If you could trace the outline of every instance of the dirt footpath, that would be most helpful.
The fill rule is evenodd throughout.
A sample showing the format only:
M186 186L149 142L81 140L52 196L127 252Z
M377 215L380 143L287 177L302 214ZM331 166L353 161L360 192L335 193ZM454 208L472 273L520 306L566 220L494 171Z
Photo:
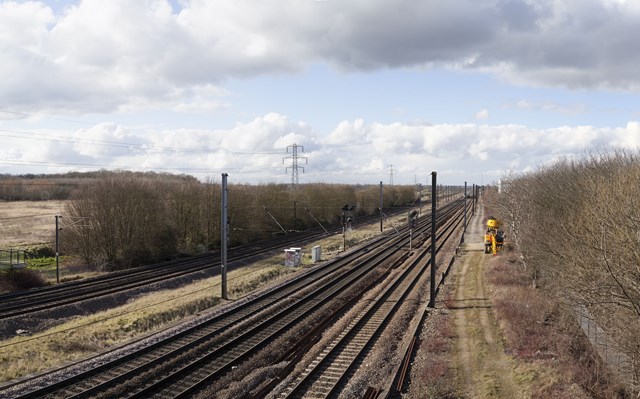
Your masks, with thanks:
M492 311L492 307L485 279L485 271L492 255L483 253L484 214L478 213L472 219L465 236L465 242L462 246L462 255L456 268L455 289L454 300L450 310L454 320L455 337L454 342L455 364L459 394L464 397L475 398L525 398L529 396L523 386L517 382L517 377L514 372L516 361L505 354L500 332Z
M516 264L517 253L505 252L497 255L484 254L483 240L487 215L481 214L482 202L471 219L465 235L465 243L460 246L448 280L441 290L435 306L424 322L411 370L411 377L402 399L542 398L586 398L590 397L617 398L631 397L613 375L608 373L604 364L582 334L572 315L557 305L547 291L534 289L529 275Z

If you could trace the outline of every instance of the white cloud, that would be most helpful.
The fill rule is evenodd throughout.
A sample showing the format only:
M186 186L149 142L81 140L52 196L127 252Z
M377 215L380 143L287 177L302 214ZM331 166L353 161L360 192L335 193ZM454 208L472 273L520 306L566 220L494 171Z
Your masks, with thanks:
M194 130L186 129L157 131L131 130L119 125L102 124L74 131L41 130L17 139L15 133L0 132L3 142L0 158L1 165L26 164L21 168L41 168L44 164L55 170L95 169L102 167L169 171L192 174L202 178L228 173L238 182L289 182L282 159L292 154L286 154L286 147L294 143L306 147L297 155L309 158L300 182L375 183L388 180L388 165L393 164L397 172L394 182L412 184L416 175L424 183L430 170L437 170L442 181L457 183L462 179L477 183L481 177L486 182L496 180L509 171L520 172L534 169L562 156L584 156L588 151L621 148L636 150L640 147L640 122L630 122L623 127L601 128L588 126L533 129L518 125L443 124L425 125L368 123L363 120L342 121L331 135L346 141L327 142L304 122L292 122L284 115L271 113L224 130ZM64 162L66 166L54 167L59 162ZM44 134L51 139L42 140Z
M368 130L363 119L357 119L353 122L343 121L339 123L336 129L335 129L326 137L325 142L332 145L349 145L369 142L368 134L369 134Z
M475 114L475 119L478 120L487 120L489 117L489 111L486 109L482 109Z
M485 71L516 83L579 88L638 90L640 83L636 67L640 60L636 39L640 34L640 11L637 2L617 0L549 0L545 2L513 0L468 0L449 2L386 1L322 2L291 0L276 1L224 0L214 2L201 0L183 1L179 10L174 10L167 0L136 2L125 0L84 0L56 14L43 2L0 2L0 49L3 55L0 74L11 77L0 82L0 103L31 112L49 109L59 112L108 112L128 107L136 103L166 103L179 90L184 96L175 109L187 111L211 111L227 105L210 96L200 97L196 93L200 87L220 87L228 79L299 71L313 63L326 63L347 71L411 67L437 67Z

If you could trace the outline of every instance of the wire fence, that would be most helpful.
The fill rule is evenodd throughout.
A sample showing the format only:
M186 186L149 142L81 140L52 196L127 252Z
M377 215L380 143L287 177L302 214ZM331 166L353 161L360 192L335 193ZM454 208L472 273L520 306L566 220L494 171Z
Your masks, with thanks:
M593 317L584 306L574 307L578 322L591 343L603 360L611 370L619 376L622 382L630 388L634 397L640 397L640 384L639 371L637 360L620 351L615 343L609 336L597 323Z
M26 256L25 250L14 249L4 250L0 249L0 268L21 268L25 266L26 262L25 254Z

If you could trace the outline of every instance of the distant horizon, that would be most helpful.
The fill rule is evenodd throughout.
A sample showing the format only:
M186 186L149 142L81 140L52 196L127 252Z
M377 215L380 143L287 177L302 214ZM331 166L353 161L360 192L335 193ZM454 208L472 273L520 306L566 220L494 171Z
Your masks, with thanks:
M20 178L28 180L32 178L34 179L41 178L45 179L50 178L69 178L69 174L92 174L106 172L115 174L120 172L136 174L157 174L160 179L164 175L178 178L182 177L196 180L201 183L207 183L212 182L218 185L221 180L210 179L210 181L199 179L195 176L184 173L161 172L151 171L117 170L104 170L80 171L73 171L58 173L36 173L14 174L0 173L0 184L2 179L16 178ZM396 183L391 184L388 182L380 181L372 183L343 183L321 182L301 182L296 185L312 185L316 184L362 186L379 186L381 182L385 186L415 186L420 185L424 188L431 187L431 182L428 184L422 184L410 183L406 184ZM291 182L262 182L256 183L230 182L230 184L255 185L268 185L272 184L286 186L290 186ZM458 184L442 183L438 182L437 186L458 187L464 187L464 182ZM467 182L469 192L474 185L481 186L480 184ZM491 184L487 184L484 186L492 186L501 183L498 181ZM85 176L78 176L70 178L82 178Z

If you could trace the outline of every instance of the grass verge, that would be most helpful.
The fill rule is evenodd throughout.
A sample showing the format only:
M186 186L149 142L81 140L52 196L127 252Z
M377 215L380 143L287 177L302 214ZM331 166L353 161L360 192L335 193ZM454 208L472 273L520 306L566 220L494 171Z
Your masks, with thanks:
M615 398L630 398L624 388L610 372L590 344L570 311L555 300L542 289L533 288L532 281L528 275L515 260L513 254L506 253L492 260L487 276L492 288L492 295L495 314L505 338L505 347L510 354L520 361L517 372L523 383L532 382L532 398L585 398L592 397Z

